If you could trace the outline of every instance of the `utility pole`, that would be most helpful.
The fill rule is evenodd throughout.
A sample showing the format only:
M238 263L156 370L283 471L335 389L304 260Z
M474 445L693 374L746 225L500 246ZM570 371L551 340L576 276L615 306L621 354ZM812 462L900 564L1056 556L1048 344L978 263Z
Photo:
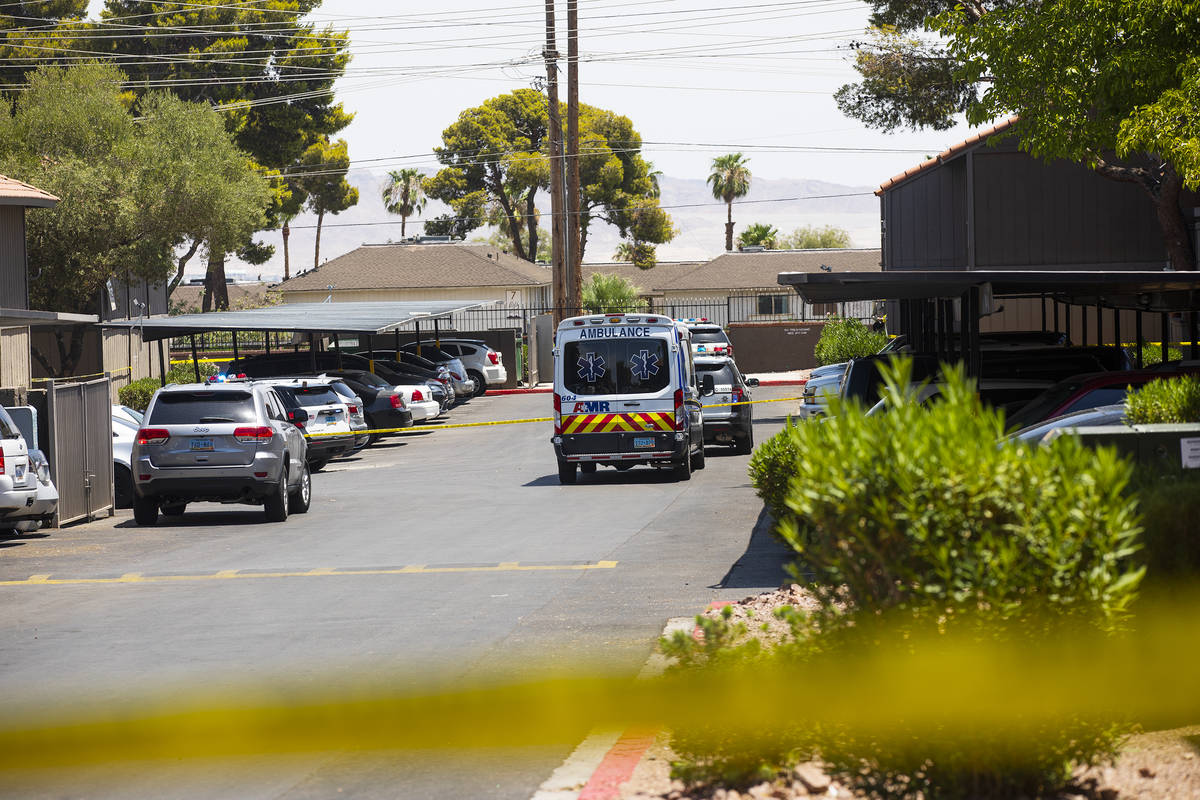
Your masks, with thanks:
M579 31L578 14L578 0L567 0L567 78L568 112L566 152L568 173L565 210L567 219L566 233L570 305L579 310L573 313L582 313L581 197L579 155L579 123L578 38Z
M547 76L549 153L552 232L552 280L554 295L554 322L556 326L566 316L565 311L569 305L570 287L568 283L563 248L566 232L563 220L566 199L563 185L562 134L558 93L556 30L554 0L545 0L546 28L546 44L543 53L546 62Z

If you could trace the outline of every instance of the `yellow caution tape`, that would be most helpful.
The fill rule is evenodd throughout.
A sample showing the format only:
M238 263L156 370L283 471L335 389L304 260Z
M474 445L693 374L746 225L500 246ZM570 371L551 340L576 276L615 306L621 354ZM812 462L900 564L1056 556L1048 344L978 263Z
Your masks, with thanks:
M452 423L401 428L370 429L348 432L314 433L304 433L307 438L342 436L378 435L385 434L434 431L455 428L464 428L494 426L546 422L552 422L554 417L540 417L520 419L464 423ZM792 401L800 401L802 397L790 397L764 400L742 401L734 403L715 404L704 406L710 408Z
M31 380L31 383L58 381L76 381L99 377L103 377L107 375L115 375L132 369L131 365L102 372L76 376L71 376L63 378L35 378Z

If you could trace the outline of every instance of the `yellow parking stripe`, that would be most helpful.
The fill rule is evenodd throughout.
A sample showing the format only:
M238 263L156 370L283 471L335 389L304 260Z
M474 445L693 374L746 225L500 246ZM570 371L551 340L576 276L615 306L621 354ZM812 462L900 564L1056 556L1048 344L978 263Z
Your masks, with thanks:
M182 575L145 575L141 573L128 573L117 578L53 578L46 574L32 575L28 579L0 581L0 586L160 583L280 578L333 577L428 574L520 572L577 571L615 569L618 561L598 561L581 564L523 564L519 562L502 562L488 566L443 566L409 565L397 568L359 569L318 568L304 571L243 572L236 570L224 570L213 573Z

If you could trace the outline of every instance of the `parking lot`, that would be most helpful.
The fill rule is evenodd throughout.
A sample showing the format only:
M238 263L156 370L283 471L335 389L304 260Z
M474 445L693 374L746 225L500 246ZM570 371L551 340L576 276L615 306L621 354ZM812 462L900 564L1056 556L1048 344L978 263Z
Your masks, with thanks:
M759 520L761 506L746 477L747 456L710 446L706 469L679 483L667 471L602 469L571 486L560 486L547 422L416 432L380 442L313 475L311 511L280 524L263 523L261 507L194 503L182 517L161 518L155 527L136 526L128 509L108 520L4 540L0 591L7 611L0 626L3 692L32 701L105 700L136 689L170 684L186 691L284 679L320 682L367 674L398 680L471 678L502 671L584 665L634 674L645 660L666 618L693 613L714 599L735 599L780 583L782 555ZM324 797L343 787L359 796L395 797L396 780L446 796L528 797L571 747L510 754L449 755L452 771L422 758L388 757L350 768L344 759L262 762L244 772L145 774L131 790L128 777L109 787L99 772L57 777L32 793L160 796L183 781L175 796ZM479 397L453 409L445 424L550 416L550 394ZM795 401L755 405L755 435L759 442L777 431ZM762 387L753 399L795 397L797 387Z

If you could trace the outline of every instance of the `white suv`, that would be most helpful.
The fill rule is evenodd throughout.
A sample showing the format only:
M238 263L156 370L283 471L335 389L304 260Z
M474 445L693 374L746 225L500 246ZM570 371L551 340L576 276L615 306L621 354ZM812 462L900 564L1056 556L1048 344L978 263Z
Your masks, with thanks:
M25 440L14 422L4 409L0 407L0 529L13 527L15 518L31 509L37 501L38 489L37 475L30 467L30 461Z
M441 349L460 358L467 370L468 376L475 380L476 385L475 396L482 396L489 386L498 386L506 382L508 378L506 369L502 361L502 355L481 340L467 339L441 338L440 343Z

